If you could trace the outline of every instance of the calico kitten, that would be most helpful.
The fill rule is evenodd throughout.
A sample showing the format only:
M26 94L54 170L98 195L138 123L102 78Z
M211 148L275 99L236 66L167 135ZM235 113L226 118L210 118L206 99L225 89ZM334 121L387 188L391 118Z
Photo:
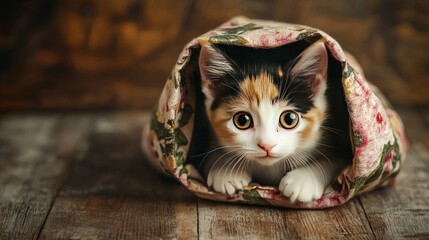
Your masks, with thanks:
M207 184L215 191L231 195L244 188L252 182L278 187L281 192L293 202L297 200L307 202L321 197L326 187L332 179L346 164L342 161L332 157L327 149L333 146L329 136L322 136L322 131L328 115L328 104L326 95L328 72L328 54L323 42L319 41L306 48L296 59L284 61L278 59L270 60L269 56L254 57L258 54L235 58L226 54L220 46L207 44L201 47L199 62L202 88L205 98L205 110L215 136L215 142L202 161L203 172L207 180Z

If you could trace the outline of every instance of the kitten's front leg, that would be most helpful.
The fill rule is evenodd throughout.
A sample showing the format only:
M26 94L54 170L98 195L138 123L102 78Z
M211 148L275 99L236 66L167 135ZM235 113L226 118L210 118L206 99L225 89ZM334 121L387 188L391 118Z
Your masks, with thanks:
M212 188L217 192L225 194L232 195L238 191L243 190L244 187L248 186L251 181L250 174L244 169L240 170L236 169L231 169L224 167L226 168L215 168L210 171L207 180L207 185Z
M295 169L287 173L281 180L279 185L279 189L283 194L284 196L289 197L292 202L296 200L303 202L311 202L309 201L320 199L322 196L326 187L340 170L346 165L340 159L333 159L329 161L325 160L319 161L317 165L311 165Z
M326 186L326 181L322 173L312 167L308 166L295 169L287 173L281 180L279 185L279 189L285 197L290 197L291 202L295 202L297 199L302 202L309 202L316 199L319 199L322 195Z

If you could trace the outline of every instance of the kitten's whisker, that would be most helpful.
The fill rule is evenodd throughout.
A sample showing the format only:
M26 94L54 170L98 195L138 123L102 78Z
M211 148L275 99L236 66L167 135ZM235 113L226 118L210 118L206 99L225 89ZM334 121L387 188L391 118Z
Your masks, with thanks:
M214 164L213 164L208 172L208 174L212 171L215 166L217 165L218 161L228 154L234 153L234 151L231 151L227 152L221 155L220 157L215 160Z
M224 179L226 174L227 174L229 169L232 164L234 164L236 158L237 160L238 156L239 155L234 155L234 156L226 161L220 169L218 173L218 174L222 172L223 172L222 180L223 179ZM226 170L225 171L221 170L226 166L227 166ZM231 173L233 169L232 168L231 172L229 172L231 178Z
M283 162L284 168L283 167L284 172L286 172L290 171L290 170L292 167L290 161L291 163L291 159L289 155L281 162Z
M242 147L238 149L243 150L254 152L258 152L259 151L253 148L252 148L248 147L250 148Z
M240 97L244 97L239 89L236 88L227 84L223 83L222 82L221 86L224 86L230 89L231 89L237 93Z
M290 95L297 92L294 90L296 89L305 83L301 82L298 82L290 91L285 91L286 97L285 95L286 100L289 96Z
M235 163L232 167L231 171L230 172L230 179L232 179L232 175L234 171L235 167L236 169L237 164L241 163L242 159L242 156L239 154L241 153L237 154L237 158L235 159L238 159L230 162L235 162ZM236 171L237 175L239 173L238 170L239 170L237 167L237 173ZM228 169L227 170L228 172Z
M240 165L238 169L238 170L240 174L240 176L243 176L244 174L245 169L247 169L248 168L247 163L248 165L248 160L245 155L246 154L241 154L241 158ZM245 187L244 185L243 187Z
M239 145L234 145L230 146L224 146L216 148L206 153L206 155L204 157L201 161L197 169L200 169L202 165L208 156L212 153L216 151L217 151L230 148L233 150L230 151L234 151L235 149L233 148L239 147Z
M323 126L320 126L320 128L322 128L324 130L328 131L337 135L343 138L347 138L348 137L343 134L344 131L337 130L333 128L330 128L326 126L321 125Z
M334 131L341 132L345 133L346 131L340 129L327 126L322 126L325 128L330 129Z
M311 174L315 183L319 186L319 182L316 176L314 171L318 169L319 169L322 174L323 180L326 184L327 180L327 177L325 172L322 166L319 161L312 156L304 152L302 154L308 158L306 160L307 164L307 168L308 166L311 170ZM316 169L313 168L316 167Z
M306 164L306 162L302 155L299 153L294 153L288 156L290 156L290 157L293 161L290 162L293 163L293 169L299 167L305 166ZM300 165L297 165L298 164Z
M322 174L322 175L324 179L325 183L327 183L327 176L325 171L321 163L313 156L307 153L302 153L307 156L309 160L313 163L312 165L318 168ZM328 158L327 160L330 162L330 161Z
M234 170L234 169L236 165L239 161L238 162L239 157L237 156L233 157L235 158L230 159L228 166L224 174L225 177L226 173L229 173L229 179L232 179L233 174ZM229 168L231 167L232 167L230 171Z
M322 174L325 184L327 183L328 179L327 175L324 168L323 167L321 163L312 157L312 160L315 166L319 169Z
M289 91L289 90L285 92L284 91L285 96L284 99L288 99L290 95L294 94L295 93L296 93L295 89L296 89L302 85L304 84L301 82L300 82L295 86Z
M222 174L222 170L225 166L225 165L229 164L228 165L232 162L228 161L232 158L230 158L225 161L223 163L221 167L217 173L217 175L213 178L217 178L218 177L221 172ZM223 179L225 176L226 171L225 171L222 177ZM234 155L233 157L235 157Z
M326 184L328 180L327 177L326 173L321 163L313 156L309 154L303 152L303 156L307 156L307 164L309 168L310 166L311 172L311 173L317 185L319 182L316 177L314 171L316 171L312 168L316 167L319 170L322 175L324 181ZM312 164L309 163L311 162Z
M318 143L318 145L330 148L338 150L343 150L340 148L338 148L334 146L326 144L320 143Z
M243 166L246 162L246 159L244 155L242 154L240 154L240 163L237 169L237 173L238 172L241 174L239 175L243 175L244 170Z
M313 150L317 152L323 156L329 163L331 166L332 168L333 166L332 161L324 154L320 151L315 148Z
M238 147L241 145L234 145L230 146L223 146L215 148L206 152L195 155L189 156L191 158L198 157L209 154L215 151L222 149L229 148Z
M286 162L285 164L286 160L287 162L286 158L284 158L280 160L280 164L281 166L282 172L286 172L286 167L285 169L286 165L285 167Z
M294 168L300 167L296 165L297 163L295 156L291 155L290 156L292 159L292 161L290 161L291 167L291 169L296 169Z

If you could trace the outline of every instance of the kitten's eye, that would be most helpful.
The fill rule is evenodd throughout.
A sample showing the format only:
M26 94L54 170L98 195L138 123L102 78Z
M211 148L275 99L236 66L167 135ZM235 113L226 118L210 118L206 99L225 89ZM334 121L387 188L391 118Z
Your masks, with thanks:
M299 120L299 117L297 113L289 110L284 112L280 115L280 117L279 121L281 126L286 129L291 129L295 128L298 124Z
M238 112L233 116L233 120L234 124L237 128L241 130L245 130L250 128L253 126L253 122L252 118L250 114L246 112Z

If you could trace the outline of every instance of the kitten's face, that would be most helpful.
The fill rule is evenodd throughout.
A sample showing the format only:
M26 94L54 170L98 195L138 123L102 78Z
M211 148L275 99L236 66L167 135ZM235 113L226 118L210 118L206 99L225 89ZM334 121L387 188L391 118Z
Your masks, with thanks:
M311 46L292 64L284 66L267 66L254 69L247 67L242 68L230 58L225 57L221 51L209 46L203 46L201 51L200 66L202 77L202 87L206 97L206 106L208 117L221 145L228 146L241 155L262 165L271 165L296 153L302 153L315 147L320 137L320 127L325 118L326 102L324 94L326 89L327 54L323 43L318 43ZM302 162L290 164L302 165Z

